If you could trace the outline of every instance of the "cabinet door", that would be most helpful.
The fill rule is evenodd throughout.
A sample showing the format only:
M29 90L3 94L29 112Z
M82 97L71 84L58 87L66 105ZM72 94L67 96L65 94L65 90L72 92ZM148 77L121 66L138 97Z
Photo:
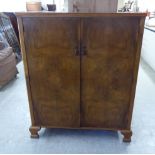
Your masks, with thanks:
M75 51L75 47L78 46L78 39L79 20L72 18L59 18L50 17L52 18L45 17L29 18L25 17L24 19L23 17L24 35L29 76L31 93L32 98L35 121L36 125L44 126L48 127L79 127L80 119L79 113L80 108L79 104L80 104L80 57L76 55Z
M82 31L83 35L83 46L85 50L83 50L85 55L82 58L82 72L81 76L82 82L82 93L81 116L81 127L90 127L113 128L125 128L127 124L127 115L129 111L130 98L134 72L134 65L137 48L136 45L137 41L138 21L135 17L104 17L102 18L95 18L83 19L83 27Z

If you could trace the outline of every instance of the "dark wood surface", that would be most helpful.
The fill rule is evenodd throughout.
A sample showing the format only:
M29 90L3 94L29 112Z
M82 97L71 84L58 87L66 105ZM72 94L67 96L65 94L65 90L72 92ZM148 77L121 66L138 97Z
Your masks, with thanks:
M127 18L123 17L121 18L108 18L100 19L93 18L85 19L83 23L83 46L86 46L87 54L82 57L82 82L83 86L82 103L82 116L83 114L82 125L85 126L102 127L113 128L127 128L127 119L126 115L128 111L130 96L131 89L133 80L134 70L134 64L136 52L135 50L137 45L137 33L139 24L139 20L136 18Z
M41 127L66 128L88 128L114 130L120 130L124 136L124 141L130 141L132 133L130 128L134 101L139 62L144 24L145 14L65 14L55 14L45 13L43 18L43 13L24 13L18 14L19 29L23 55L30 107L32 126L30 129L31 137L38 137L37 133Z
M105 16L110 17L124 17L122 16L127 17L146 17L147 15L147 13L119 13L121 12L117 13L93 13L95 12L89 13L81 13L65 12L53 12L45 11L35 12L31 11L33 12L16 12L16 16L18 17L22 17L22 18L27 17L31 18L29 17L107 17Z
M26 18L23 20L24 30L24 34L27 58L30 77L30 82L32 94L33 102L36 110L35 117L38 125L64 127L62 126L75 127L79 127L80 115L80 77L80 60L79 56L76 56L75 49L78 45L78 28L79 20L72 18L64 18L56 19L58 18L47 19L43 18L37 19L32 19Z

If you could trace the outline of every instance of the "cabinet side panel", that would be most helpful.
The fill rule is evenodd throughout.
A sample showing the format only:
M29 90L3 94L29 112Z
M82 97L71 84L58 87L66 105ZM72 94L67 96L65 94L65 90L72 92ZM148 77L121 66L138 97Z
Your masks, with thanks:
M79 20L72 18L60 18L48 17L46 18L42 17L30 18L26 17L23 19L24 29L24 35L26 47L26 51L29 70L30 78L30 82L32 93L32 97L33 103L37 112L37 118L41 126L60 127L79 127L80 119L80 106L79 108L80 102L80 57L76 56L75 49L78 45L78 28Z
M130 106L130 100L133 82L134 80L134 75L137 70L135 72L135 68L139 63L138 59L136 60L137 51L137 45L138 41L137 35L139 27L139 18L135 17L105 17L101 18L89 18L85 19L83 24L84 28L83 35L83 45L88 53L82 57L82 86L83 90L82 99L82 113L81 126L88 127L92 126L94 127L123 129L127 127L128 120L127 117ZM137 63L134 62L137 61Z
M30 85L29 76L28 67L26 53L25 48L25 44L23 30L23 22L22 17L19 17L17 18L18 22L19 35L20 39L20 45L22 53L22 57L24 65L25 76L27 88L28 98L29 102L29 106L31 118L32 125L36 125L37 122L34 116L34 112L32 100L32 97Z
M139 65L141 53L142 44L143 36L144 29L145 17L140 17L139 20L137 34L136 33L137 37L136 47L135 51L136 51L135 59L134 63L133 80L131 91L131 95L129 103L130 103L130 104L127 117L127 128L130 129L132 117L132 115L134 104L135 95L136 89L137 79L139 67Z

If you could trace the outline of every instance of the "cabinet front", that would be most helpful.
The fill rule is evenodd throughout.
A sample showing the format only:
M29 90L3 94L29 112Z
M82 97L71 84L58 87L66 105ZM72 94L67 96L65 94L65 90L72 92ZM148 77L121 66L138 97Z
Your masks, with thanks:
M81 76L82 84L82 88L81 121L81 127L90 127L109 128L114 129L118 128L122 129L126 127L128 119L129 105L134 72L134 64L136 53L137 34L138 26L138 21L136 17L122 18L124 17L116 18L114 17L110 18L106 17L102 18L91 18L83 19L82 27L81 32L82 38L82 53L83 53L81 66L82 64Z
M75 50L78 45L79 39L79 22L78 18L51 18L45 17L32 18L24 17L23 20L24 37L26 50L27 63L28 67L30 86L32 99L32 103L35 120L35 125L50 127L80 127L80 63L80 57L75 55L77 51Z

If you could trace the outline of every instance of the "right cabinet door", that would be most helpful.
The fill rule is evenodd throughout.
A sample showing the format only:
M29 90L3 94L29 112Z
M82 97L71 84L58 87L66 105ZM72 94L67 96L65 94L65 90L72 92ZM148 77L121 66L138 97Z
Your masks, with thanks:
M134 72L134 66L137 44L136 46L137 40L138 20L133 17L126 18L128 17L102 17L98 18L92 17L94 18L86 18L82 20L81 32L82 34L82 46L85 51L82 57L81 62L81 86L82 90L81 97L81 127L89 127L112 128L118 128L122 129L126 127L127 123L127 115L129 111L131 91L132 87Z

